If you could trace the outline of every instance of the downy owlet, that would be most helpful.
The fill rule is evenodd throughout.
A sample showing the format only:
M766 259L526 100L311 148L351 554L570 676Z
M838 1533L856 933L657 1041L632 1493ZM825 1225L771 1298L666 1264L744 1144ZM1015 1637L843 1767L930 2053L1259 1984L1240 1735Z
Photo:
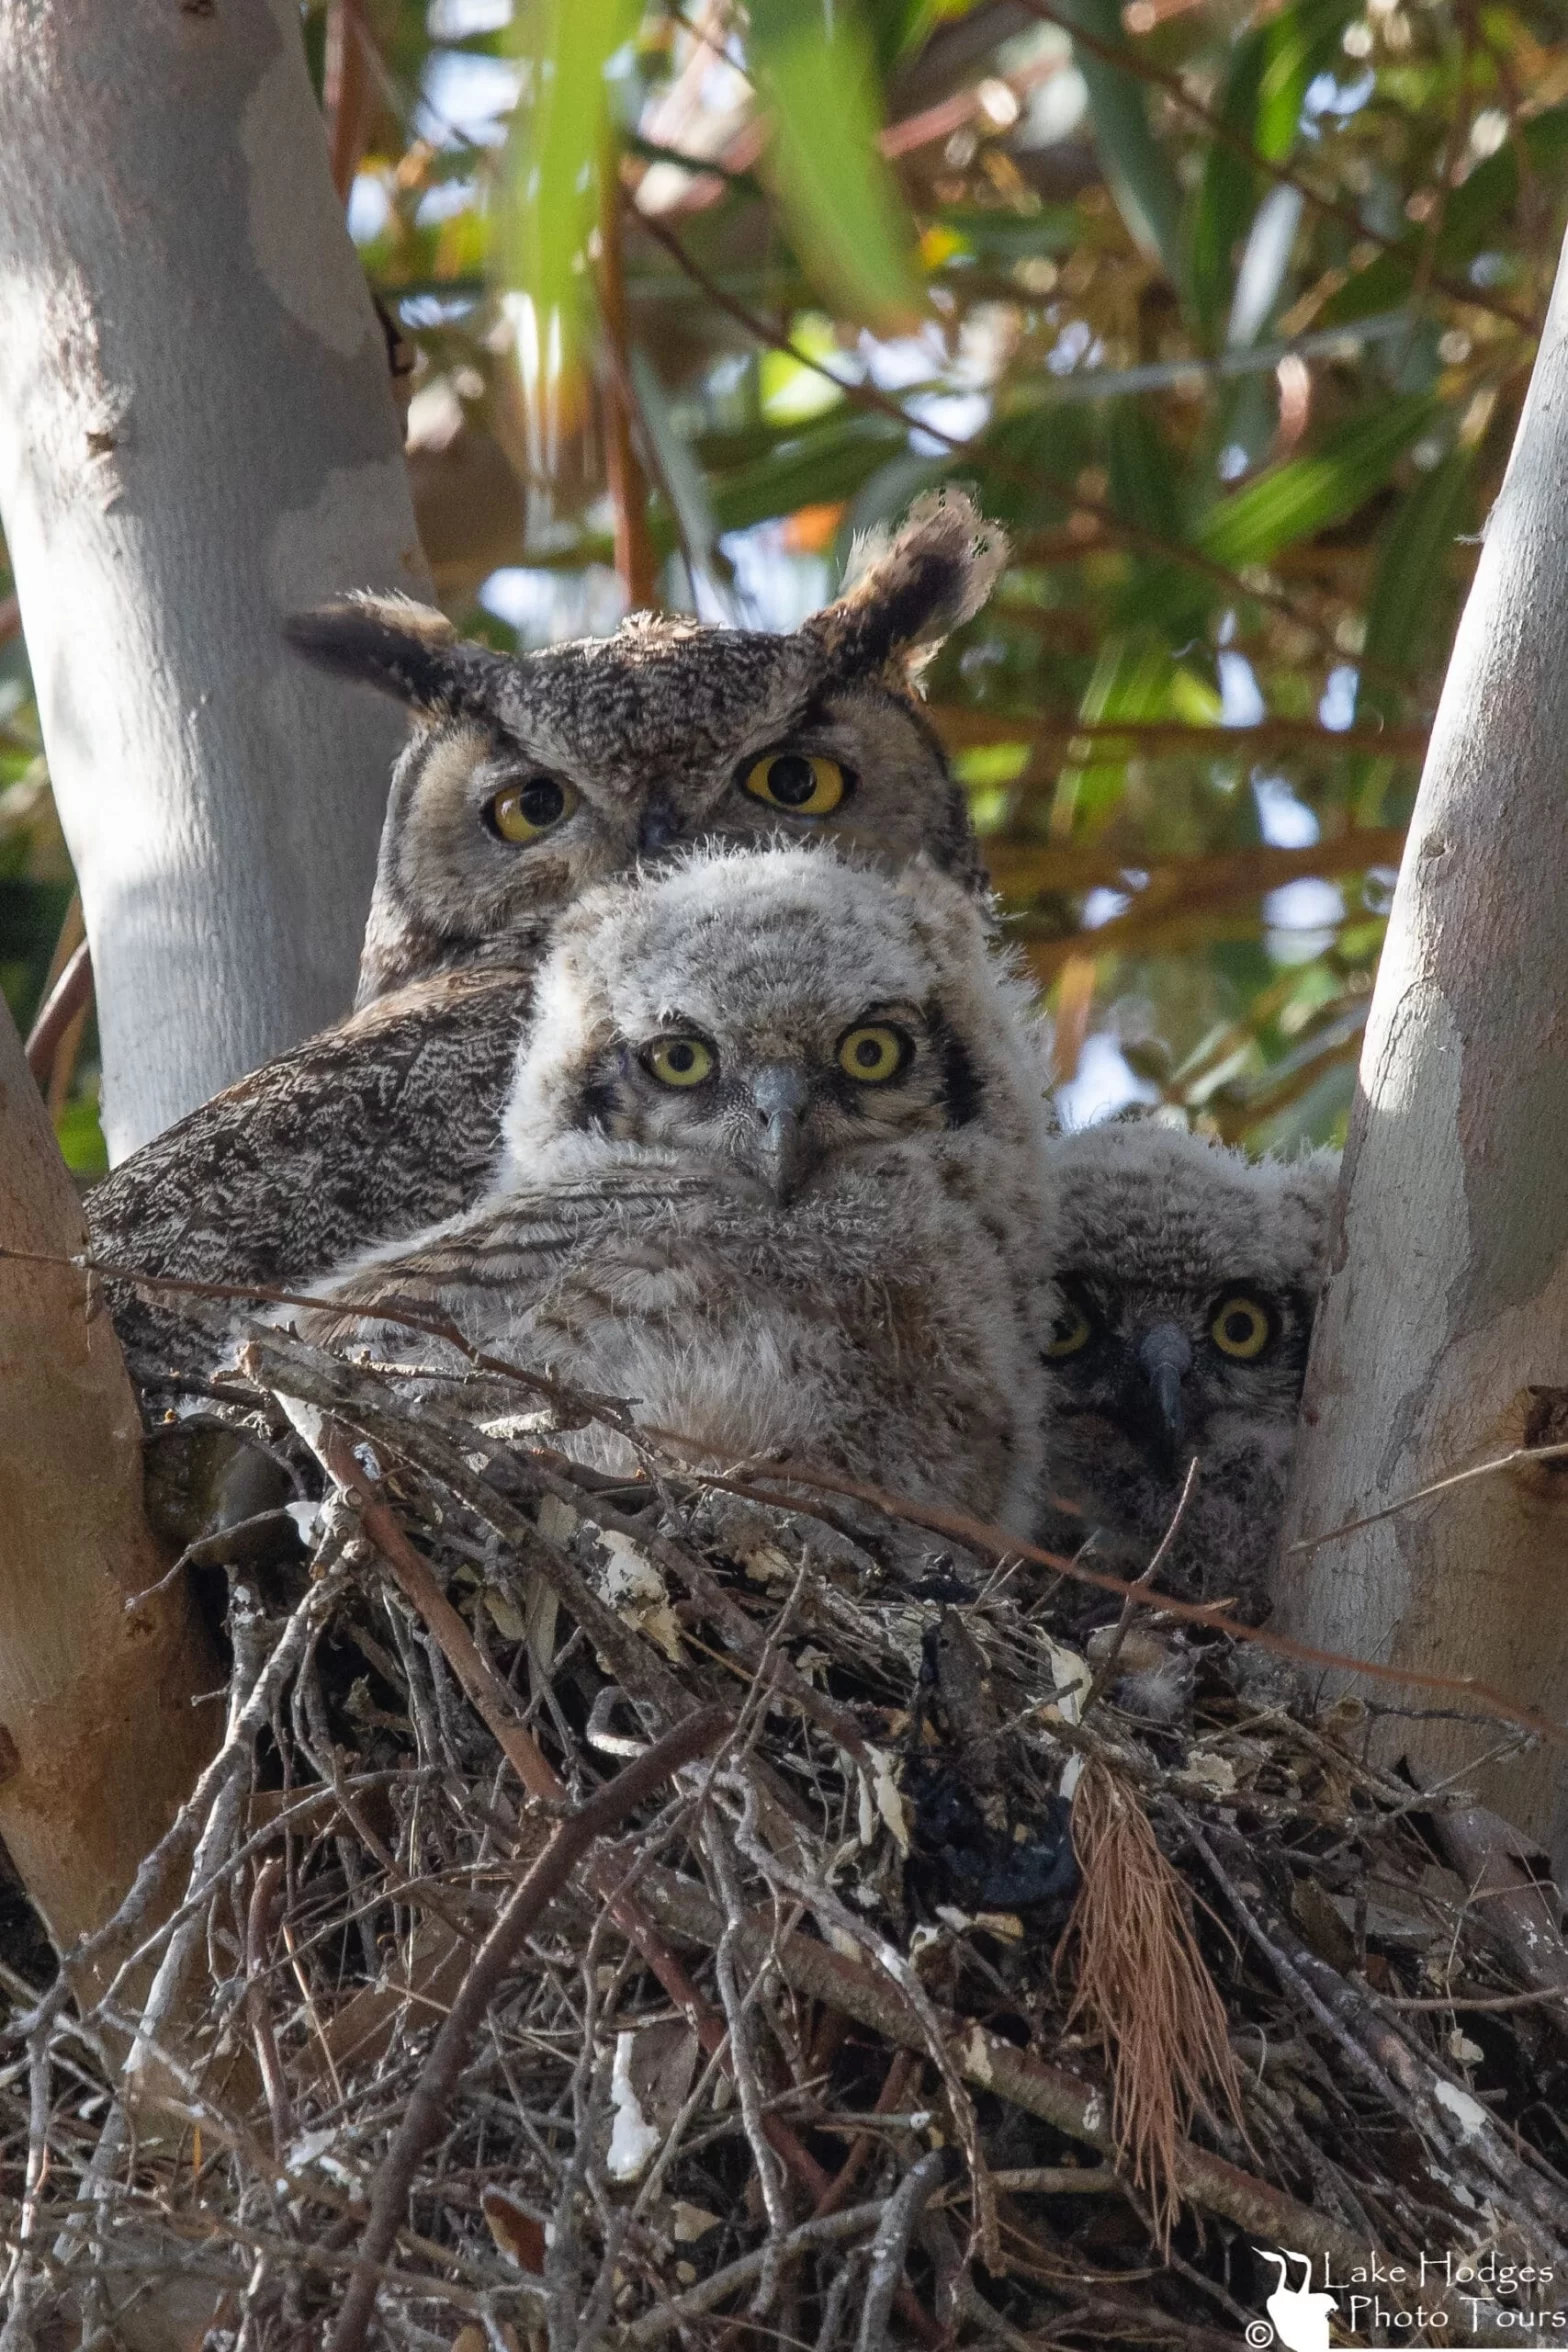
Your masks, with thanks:
M1085 1511L1082 1521L1054 1513L1045 1530L1057 1547L1073 1549L1094 1529L1101 1549L1137 1568L1146 1565L1171 1522L1194 1454L1200 1468L1177 1534L1155 1582L1161 1590L1211 1601L1233 1596L1249 1619L1265 1615L1337 1176L1336 1154L1251 1163L1239 1152L1151 1121L1133 1119L1055 1136L1050 1146L1056 1217L1053 1245L1062 1301L1045 1364L1051 1393L1050 1488Z
M610 637L513 658L457 641L443 616L396 600L355 599L297 619L288 633L307 658L402 698L417 723L393 782L354 1015L245 1078L139 1151L91 1194L87 1210L95 1255L159 1275L297 1288L358 1247L424 1227L474 1200L494 1166L501 1106L552 919L594 883L694 839L834 838L896 870L918 853L971 886L982 881L963 800L917 698L916 674L944 635L979 609L1006 552L964 496L937 492L919 501L896 539L868 549L847 593L788 635L769 635L636 615ZM144 1374L202 1353L183 1301L109 1288L120 1336Z
M560 921L506 1119L499 1179L473 1211L412 1242L381 1249L331 1280L332 1311L306 1319L312 1335L408 1362L409 1335L352 1311L376 1303L452 1320L470 1342L586 1390L629 1400L637 1421L682 1435L708 1461L795 1454L1025 1530L1039 1507L1045 1424L1043 1349L1055 1305L1040 1240L1049 1230L1042 1088L1023 992L987 946L982 909L923 862L897 880L823 847L695 853L667 871L598 887ZM420 1331L411 1342L420 1364L462 1361ZM598 1434L596 1459L622 1461L625 1441Z

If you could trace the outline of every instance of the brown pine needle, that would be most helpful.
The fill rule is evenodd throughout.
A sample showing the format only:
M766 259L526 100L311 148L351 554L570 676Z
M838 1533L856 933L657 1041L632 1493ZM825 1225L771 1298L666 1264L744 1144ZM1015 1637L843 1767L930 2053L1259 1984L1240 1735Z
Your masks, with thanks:
M1067 2025L1081 2025L1100 2039L1113 2083L1112 2132L1120 2158L1149 2202L1159 2243L1167 2247L1179 2201L1173 2178L1176 2149L1195 2111L1211 2109L1216 2097L1243 2130L1240 2087L1229 2043L1226 2013L1190 1927L1176 1874L1156 1842L1150 1823L1133 1789L1102 1763L1087 1763L1075 1791L1071 1826L1083 1883L1062 1948L1076 1951L1078 1985Z

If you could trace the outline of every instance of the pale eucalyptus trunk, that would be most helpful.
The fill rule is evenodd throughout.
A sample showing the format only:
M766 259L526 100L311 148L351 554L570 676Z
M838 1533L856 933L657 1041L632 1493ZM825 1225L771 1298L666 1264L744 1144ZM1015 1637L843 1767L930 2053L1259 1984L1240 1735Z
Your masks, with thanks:
M1341 1192L1341 1230L1309 1369L1302 1446L1282 1572L1281 1623L1325 1647L1439 1672L1474 1676L1560 1723L1568 1723L1568 1467L1531 1463L1459 1486L1304 1554L1289 1548L1525 1444L1568 1438L1568 257L1564 257L1515 446L1458 633L1412 822L1369 1019ZM1461 1778L1494 1806L1568 1860L1568 1750L1551 1744ZM1385 1752L1406 1754L1424 1775L1465 1767L1485 1743L1463 1724L1389 1720L1379 1733ZM1416 1710L1464 1704L1411 1689L1403 1698Z
M222 1086L348 1008L399 720L373 697L310 673L282 645L278 623L286 610L353 586L426 590L381 329L340 214L291 0L0 0L0 496L56 796L81 888L97 983L108 1141L116 1159Z

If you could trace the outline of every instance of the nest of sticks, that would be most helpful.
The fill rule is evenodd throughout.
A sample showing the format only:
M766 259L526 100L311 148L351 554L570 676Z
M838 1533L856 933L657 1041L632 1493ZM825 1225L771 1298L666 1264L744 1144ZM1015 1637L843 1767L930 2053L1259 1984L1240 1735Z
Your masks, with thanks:
M615 1406L487 1373L423 1388L269 1332L167 1446L253 1449L277 1493L191 1554L233 1662L220 1752L114 1922L56 1974L17 1914L5 1924L2 2219L9 2263L1 2347L321 2352L653 2352L653 2347L1226 2346L1259 2341L1275 2250L1291 2250L1336 2287L1343 2342L1562 2341L1525 2314L1568 2269L1568 1979L1555 1906L1460 1789L1424 1793L1367 1760L1378 1707L1421 1700L1387 1685L1323 1706L1280 1647L1142 1589L790 1465L716 1479L646 1444L640 1475L615 1481L572 1458L572 1432ZM1379 2316L1342 2290L1381 2266ZM1477 1755L1520 1734L1477 1721Z

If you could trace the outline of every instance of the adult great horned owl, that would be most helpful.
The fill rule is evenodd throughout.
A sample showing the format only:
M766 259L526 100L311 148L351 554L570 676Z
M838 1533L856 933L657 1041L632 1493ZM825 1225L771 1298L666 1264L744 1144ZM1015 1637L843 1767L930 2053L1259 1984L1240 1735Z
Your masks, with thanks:
M1059 1514L1047 1532L1071 1548L1094 1526L1111 1550L1145 1565L1172 1521L1190 1462L1198 1456L1197 1482L1157 1581L1161 1589L1210 1600L1234 1595L1249 1618L1265 1612L1337 1176L1337 1155L1322 1151L1295 1162L1259 1161L1184 1131L1137 1119L1055 1136L1049 1148L1056 1189L1055 1249L1062 1308L1046 1352L1052 1427L1049 1484L1087 1513L1080 1523Z
M555 915L594 882L683 841L831 835L897 867L917 852L969 883L980 879L962 798L914 694L914 672L944 634L979 608L1006 552L963 496L936 494L920 502L897 538L872 550L844 595L789 635L775 636L637 616L608 639L514 658L456 642L443 617L394 600L357 599L298 619L291 634L309 657L402 697L417 725L394 779L354 1016L246 1077L143 1148L91 1193L87 1211L95 1255L160 1276L298 1287L359 1246L436 1222L476 1198L495 1160L501 1110L537 964ZM140 1371L190 1360L197 1307L109 1286L117 1326Z
M341 1271L311 1333L395 1357L406 1345L354 1309L380 1305L453 1320L469 1341L589 1390L630 1400L637 1420L685 1436L710 1460L795 1453L1025 1529L1038 1506L1046 1404L1041 1352L1054 1306L1040 1241L1049 1228L1041 1080L1021 991L988 950L982 916L969 894L922 865L894 880L823 847L696 853L669 871L601 886L561 919L506 1119L505 1159L492 1190L465 1216ZM600 1435L597 1458L614 1461L622 1441ZM425 1364L440 1348L421 1331L414 1350Z

